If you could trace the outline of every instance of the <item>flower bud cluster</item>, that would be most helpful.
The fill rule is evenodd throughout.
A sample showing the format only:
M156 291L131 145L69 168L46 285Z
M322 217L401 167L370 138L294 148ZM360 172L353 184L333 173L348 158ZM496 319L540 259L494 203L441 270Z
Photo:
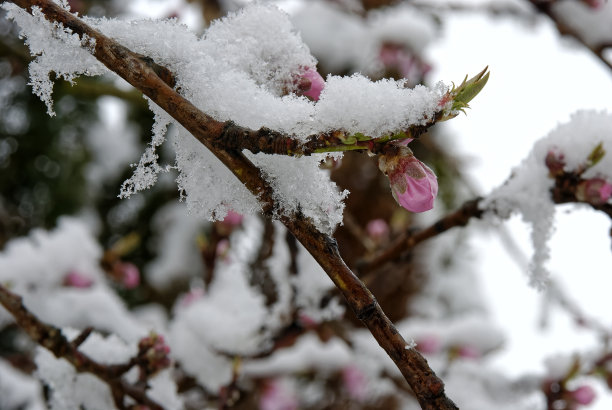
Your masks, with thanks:
M575 196L578 201L585 202L597 206L605 204L612 196L612 185L607 179L600 176L589 178L580 178L576 185ZM594 149L590 158L586 161L585 165L581 166L577 170L565 171L566 165L564 154L555 148L549 150L545 158L545 164L549 171L549 177L554 178L560 177L571 171L578 176L584 173L590 167L596 163L604 154L602 149L599 147ZM591 157L595 157L594 161Z
M149 336L141 339L138 346L139 350L138 355L140 365L146 374L151 375L170 366L171 362L168 356L170 350L169 346L165 343L163 336L152 332Z

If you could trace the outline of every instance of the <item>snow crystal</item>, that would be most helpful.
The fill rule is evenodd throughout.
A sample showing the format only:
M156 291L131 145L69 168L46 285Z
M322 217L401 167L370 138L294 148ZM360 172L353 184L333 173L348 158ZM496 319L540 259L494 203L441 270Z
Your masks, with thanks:
M602 5L595 9L588 6L582 2L565 0L552 3L552 11L559 20L573 30L590 46L596 48L604 44L610 44L612 41L612 3L608 1L602 3Z
M598 144L602 143L603 148L607 153L600 162L586 171L582 176L586 178L601 177L612 183L612 133L612 115L606 112L580 111L573 115L568 123L559 126L545 137L535 143L532 151L519 167L513 170L512 175L506 183L492 192L483 204L483 209L489 210L504 219L514 212L520 212L524 221L530 224L532 229L531 235L534 251L530 266L530 283L541 290L546 284L549 274L545 266L550 252L547 243L552 234L555 206L550 197L550 190L554 184L554 179L548 177L549 171L545 164L546 155L551 151L562 153L566 171L574 171L585 164L589 155Z
M19 36L26 37L25 41L35 59L30 63L29 70L33 91L47 106L48 115L54 116L52 97L53 85L49 77L50 72L54 72L57 78L63 78L71 83L78 75L98 75L107 72L106 68L94 58L88 50L93 44L88 38L81 39L77 35L57 24L52 23L45 19L43 14L37 7L33 7L31 15L16 5L5 1L2 6L8 12L7 17L14 20L22 30Z
M265 126L301 140L309 135L337 129L377 137L402 130L413 124L423 124L436 110L445 87L407 89L405 82L383 81L374 83L359 75L346 78L330 77L318 103L293 94L297 89L297 79L302 71L316 66L316 61L293 28L287 15L271 5L255 4L213 23L201 39L174 21L149 20L131 21L85 18L86 22L136 52L152 58L172 71L177 78L177 89L200 109L220 121L232 120L239 125L255 129ZM181 127L177 127L176 148L176 166L180 172L177 185L186 198L189 210L207 219L222 219L230 209L247 215L260 211L258 201L219 161ZM329 233L342 221L344 193L339 193L327 175L318 169L318 159L289 160L260 155L254 159L274 188L279 210L290 213L298 209L311 218L321 231ZM3 7L21 27L33 54L37 56L31 67L31 78L36 93L51 107L51 85L48 74L51 70L69 81L78 74L95 75L107 72L81 45L81 41L65 29L51 25L37 11L33 18L14 5L4 3ZM151 103L155 116L153 139L135 169L134 176L125 182L120 195L126 197L155 183L158 173L166 169L158 164L156 149L164 141L167 127L175 122ZM380 25L387 17L378 16L373 23L384 36L390 35Z

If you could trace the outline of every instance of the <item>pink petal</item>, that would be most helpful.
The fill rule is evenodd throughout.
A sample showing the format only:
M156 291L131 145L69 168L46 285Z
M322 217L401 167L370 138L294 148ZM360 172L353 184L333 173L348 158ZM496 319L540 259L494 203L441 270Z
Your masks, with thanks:
M578 388L571 393L573 397L576 402L583 405L587 405L593 402L596 397L596 394L593 388L587 385L585 385Z
M427 166L415 158L418 163L413 163L412 170L403 174L405 183L392 184L392 191L394 196L399 204L406 209L412 212L424 212L433 208L434 201L438 191L438 185L436 176ZM417 177L415 171L421 171L420 173L425 175L422 177ZM414 169L415 166L419 169Z
M323 89L325 85L325 81L317 71L309 67L302 75L302 77L310 81L310 88L306 91L302 94L311 98L316 101L318 100Z

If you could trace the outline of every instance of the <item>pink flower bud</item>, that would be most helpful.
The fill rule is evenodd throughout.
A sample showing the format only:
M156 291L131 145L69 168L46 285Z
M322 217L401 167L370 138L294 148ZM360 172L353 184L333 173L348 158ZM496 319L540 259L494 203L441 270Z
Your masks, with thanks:
M572 396L576 403L583 405L588 405L592 403L596 397L596 394L593 388L587 385L584 385L571 392Z
M229 240L225 239L221 239L217 244L216 249L216 253L217 257L224 258L226 258L229 252L230 244Z
M433 171L415 157L410 149L404 146L397 146L393 153L379 156L379 169L388 176L393 196L400 205L411 212L422 212L427 211L433 208L434 200L438 192L438 186L437 179Z
M368 222L366 226L366 231L369 237L376 241L380 241L386 239L389 234L389 226L385 220L381 219L375 219Z
M179 302L179 306L184 307L190 306L191 304L200 299L204 297L204 293L205 295L204 289L200 288L194 288L185 294L181 297Z
M462 358L469 359L476 359L481 357L481 352L476 348L472 346L462 346L457 349L457 355Z
M141 364L149 374L153 374L161 370L170 366L171 362L168 356L170 349L162 335L152 332L149 336L141 339L138 344L139 351L138 355L141 360Z
M367 394L367 381L365 376L361 370L357 366L349 365L343 369L342 374L342 378L344 387L349 394L351 398L358 401L362 401L366 398Z
M545 159L545 163L549 171L549 176L554 177L563 173L564 171L565 163L564 158L564 154L557 149L553 147L547 154Z
M64 278L63 282L65 286L79 288L88 288L92 286L93 282L94 281L87 277L76 271L70 271Z
M600 9L604 4L604 0L583 0L583 4L584 3L589 7L593 9Z
M612 195L612 185L602 178L591 178L580 182L576 191L576 198L581 201L596 205L601 205L607 202Z
M298 402L294 394L283 386L281 382L276 380L267 383L259 400L259 410L298 410Z
M121 284L127 289L132 289L136 287L140 284L140 274L139 270L137 266L131 263L127 262L118 262L115 267L119 274L119 279Z
M302 74L299 81L299 87L301 91L301 94L311 98L313 101L318 101L321 93L325 85L325 81L321 76L315 69L311 68L307 68Z
M229 210L227 216L223 219L222 223L231 227L236 227L242 224L242 222L244 218L244 216L232 210Z
M439 352L441 347L441 343L438 337L432 335L428 335L416 341L417 345L416 348L419 352L427 354L433 354Z
M301 311L298 315L298 321L301 326L307 329L310 329L315 328L320 324L315 319L308 315L302 312Z

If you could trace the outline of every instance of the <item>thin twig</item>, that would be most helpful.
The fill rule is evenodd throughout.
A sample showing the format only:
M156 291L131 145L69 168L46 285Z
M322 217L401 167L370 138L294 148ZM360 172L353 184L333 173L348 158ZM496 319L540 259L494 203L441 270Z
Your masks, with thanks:
M122 402L125 396L129 396L141 404L155 410L163 410L162 406L147 396L143 389L133 386L123 380L121 376L127 369L121 365L105 365L97 362L78 350L78 345L89 333L86 329L75 341L71 342L62 334L61 329L52 326L43 322L25 308L22 302L22 298L0 285L0 303L14 318L17 324L36 342L51 352L55 357L66 359L79 373L91 373L109 385L114 397Z
M570 27L559 19L557 15L553 12L552 6L552 2L540 0L528 0L539 12L547 16L555 25L558 31L562 35L568 35L574 38L586 48L592 52L595 56L611 70L612 70L612 62L606 59L604 55L604 50L610 46L609 44L604 44L594 45L590 44L584 39L580 33Z
M271 217L275 205L271 189L256 167L238 151L222 149L215 141L227 134L229 130L238 129L231 123L223 123L213 120L180 95L151 69L141 57L90 27L75 16L48 0L14 0L15 4L31 11L31 6L38 6L49 20L61 23L82 38L86 36L95 39L95 47L92 54L100 61L150 98L190 132L228 167L249 190L259 199L264 215ZM377 341L386 351L409 383L423 409L457 409L456 405L445 395L443 381L438 378L422 356L409 346L386 316L369 290L348 268L340 256L335 241L330 237L318 231L311 221L298 214L284 215L279 218L320 264L345 297L349 306L370 330ZM250 138L259 132L247 130ZM286 136L288 142L294 140ZM239 128L244 135L245 129Z
M473 218L480 218L484 211L478 207L482 198L477 198L466 202L456 211L451 214L445 216L429 227L415 233L405 232L396 239L385 249L370 259L364 261L358 262L357 268L360 273L366 273L390 261L398 258L402 253L415 247L416 245L455 227L466 226L469 221Z

